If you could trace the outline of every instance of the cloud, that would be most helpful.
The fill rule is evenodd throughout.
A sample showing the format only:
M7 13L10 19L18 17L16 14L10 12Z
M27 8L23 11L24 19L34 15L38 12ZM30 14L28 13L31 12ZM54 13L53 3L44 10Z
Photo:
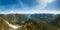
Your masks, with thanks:
M24 10L25 11L21 10L23 11L14 11L2 12L0 14L17 14L15 13L20 14L37 14L35 13L40 14L42 13L43 15L44 13L49 14L60 14L60 11L54 10L56 11L52 10L47 10L49 11L45 10L28 10L30 11Z
M57 0L47 0L48 3L52 3L53 2Z
M38 9L44 9L47 5L47 3L48 5L47 0L37 0L38 3L37 6Z
M39 9L43 9L47 7L48 4L53 2L57 0L37 0L38 4L37 6Z
M21 4L22 9L25 9L23 10L27 9L31 9L32 8L33 10L33 7L36 7L37 3L35 0L20 0L19 3L20 6Z
M25 4L21 1L19 1L19 5L21 5L22 9L26 9L27 8L26 4Z
M0 14L11 14L9 13L17 14L15 13L24 14L32 14L39 13L43 13L56 14L60 14L60 12L57 10L44 10L44 9L47 5L47 4L54 1L50 0L36 0L38 3L36 7L31 9L28 9L26 5L27 4L25 4L21 1L19 1L19 6L20 4L23 9L15 9L15 7L14 5L10 11L1 11ZM49 2L49 1L50 1L51 2Z

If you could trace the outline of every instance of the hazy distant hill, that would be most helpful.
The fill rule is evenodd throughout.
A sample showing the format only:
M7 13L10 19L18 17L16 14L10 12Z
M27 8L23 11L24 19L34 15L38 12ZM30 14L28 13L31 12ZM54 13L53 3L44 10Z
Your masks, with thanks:
M52 14L32 14L30 17L34 19L39 19L36 21L48 22L55 19L56 17L56 15Z

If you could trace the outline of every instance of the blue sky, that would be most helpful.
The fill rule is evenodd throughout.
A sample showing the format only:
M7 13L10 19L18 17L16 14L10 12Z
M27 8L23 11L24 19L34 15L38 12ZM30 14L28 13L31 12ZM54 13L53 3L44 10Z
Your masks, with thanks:
M60 11L60 1L59 0L0 0L0 12L5 12L6 13L6 12L14 12L17 13L17 12L23 12L23 13L26 13L27 12L27 13L32 13L35 12L36 13L37 12L43 13L43 12L45 13L47 11L47 13L49 13L49 11L52 11L52 12L55 11L56 14L56 11L58 12L58 11ZM40 11L43 11L43 12ZM28 12L27 11L28 11ZM59 13L60 13L60 12Z
M56 9L60 10L60 1L58 0L54 1L56 2L50 3L48 4L46 9Z

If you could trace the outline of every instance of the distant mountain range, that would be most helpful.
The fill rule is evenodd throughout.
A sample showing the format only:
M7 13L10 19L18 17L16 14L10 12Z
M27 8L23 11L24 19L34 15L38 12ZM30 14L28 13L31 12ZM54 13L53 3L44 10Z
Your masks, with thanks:
M0 14L0 17L2 17L7 20L11 23L12 21L16 21L15 24L16 23L20 24L17 22L21 22L19 23L23 22L22 23L28 19L30 18L34 19L38 19L35 21L41 22L39 21L44 22L48 22L53 20L58 16L60 15L60 14L55 15L53 14ZM14 24L15 23L13 23L13 24Z
M58 15L50 14L33 14L29 17L33 19L39 19L37 20L36 21L48 22L55 19L57 16Z
M1 17L5 19L11 23L14 24L20 24L27 20L28 18L23 14L5 14L7 15L3 14L0 14L0 18Z

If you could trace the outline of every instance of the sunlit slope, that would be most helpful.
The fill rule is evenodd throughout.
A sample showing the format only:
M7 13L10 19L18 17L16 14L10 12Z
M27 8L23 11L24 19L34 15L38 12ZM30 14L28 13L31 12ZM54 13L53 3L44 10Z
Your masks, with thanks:
M3 18L0 17L0 30L9 30L9 26L8 25Z
M16 30L16 29L21 27L17 25L13 25L11 24L7 21L0 17L0 30Z

